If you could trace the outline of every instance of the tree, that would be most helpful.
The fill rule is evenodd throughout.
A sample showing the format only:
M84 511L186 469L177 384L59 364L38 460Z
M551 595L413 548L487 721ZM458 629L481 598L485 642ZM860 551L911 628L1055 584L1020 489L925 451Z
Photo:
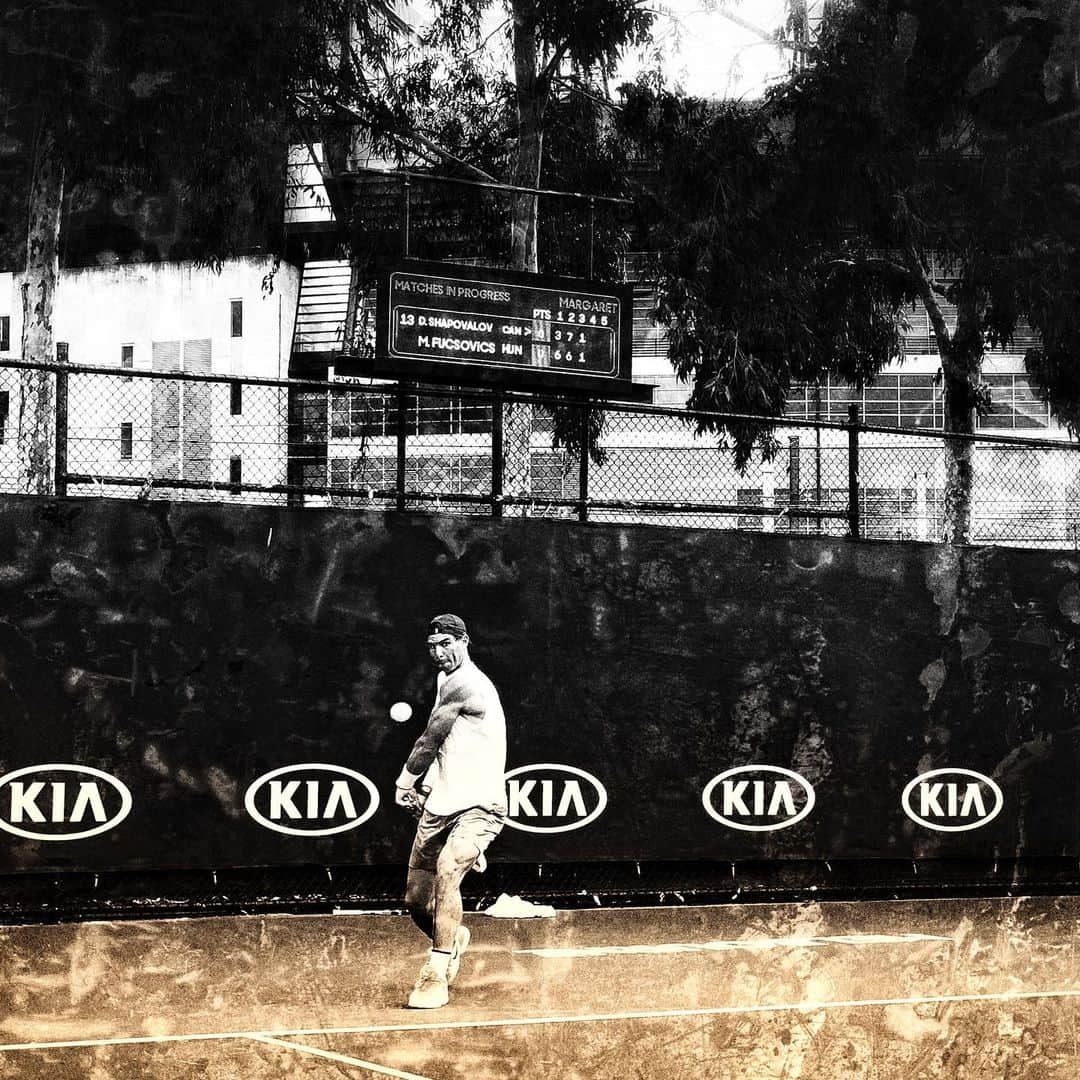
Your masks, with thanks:
M320 107L348 112L365 141L380 152L396 155L401 164L421 162L443 173L520 188L563 187L595 191L593 184L623 182L615 163L623 156L609 136L612 102L606 86L623 49L644 40L653 17L640 0L510 0L504 10L486 0L435 3L433 22L413 38L405 37L399 55L377 65L360 49L354 49L335 90ZM511 189L506 206L490 213L492 194L476 204L465 228L466 210L458 211L459 232L478 255L523 271L565 272L573 261L554 242L542 256L540 243L545 227L537 194ZM528 497L532 409L510 406L505 419L506 452L505 483L509 494ZM385 225L374 224L381 214L357 203L351 240L353 256L386 249ZM568 412L556 416L556 437L577 449L581 432ZM352 99L353 87L364 96L377 84L384 106L366 109ZM579 205L572 232L583 237L587 210ZM612 272L615 260L606 258L602 233L597 264ZM428 211L444 200L436 195L429 199ZM572 130L578 141L571 152L567 140ZM468 201L460 192L447 200Z
M1029 367L1062 416L1069 402L1078 344L1073 265L1080 250L1076 73L1064 42L1076 40L1077 6L1074 0L1021 4L968 0L943 7L928 0L844 0L829 6L806 65L756 109L691 107L639 91L635 118L653 144L668 139L666 164L653 188L663 257L659 316L672 327L672 360L694 383L691 405L777 416L792 379L813 381L829 373L862 384L898 353L896 331L904 305L919 299L928 312L942 365L947 433L969 434L989 399L980 376L985 347L1007 343L1024 319L1043 335L1044 348L1029 358ZM971 539L971 441L948 440L947 540ZM766 427L729 425L742 462ZM693 160L703 162L695 180L713 197L702 204L675 173ZM675 115L680 136L664 135L659 117Z
M387 36L373 24L383 4L366 5L353 0L238 0L225 6L201 0L178 5L130 0L17 0L0 13L0 152L10 178L14 161L24 167L27 214L23 260L23 359L40 363L54 360L52 306L59 266L58 249L63 209L73 195L89 187L114 193L155 189L170 181L182 196L190 256L213 266L245 244L247 220L271 219L282 198L287 143L310 137L315 122L324 127L329 118L311 114L304 96L333 77L333 32L348 15L368 28L367 48L377 49ZM52 413L51 382L48 372L23 373L16 419L26 491L49 491Z

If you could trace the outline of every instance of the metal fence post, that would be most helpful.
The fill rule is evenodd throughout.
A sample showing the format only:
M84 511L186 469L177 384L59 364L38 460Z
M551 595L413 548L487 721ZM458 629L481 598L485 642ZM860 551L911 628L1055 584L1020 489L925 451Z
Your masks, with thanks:
M590 279L594 276L595 251L595 200L590 197L588 212L588 275Z
M801 502L801 473L800 436L789 436L788 461L788 499L790 519L790 529L798 531L802 531L804 519L795 513Z
M504 453L504 431L503 418L505 401L502 394L496 393L493 398L492 411L492 441L491 445L492 465L491 495L492 501L492 517L498 519L503 517Z
M405 387L399 386L397 397L397 443L396 466L396 508L398 512L404 512L406 501L405 495L406 489L406 460L407 446L408 394Z
M581 412L579 471L579 494L578 521L583 522L588 522L589 474L589 433L590 408L587 404L582 407Z
M859 450L858 435L859 407L852 403L848 408L848 510L849 534L852 539L860 539L859 482Z
M68 454L68 371L58 370L56 375L54 480L54 491L56 495L62 497L67 495Z

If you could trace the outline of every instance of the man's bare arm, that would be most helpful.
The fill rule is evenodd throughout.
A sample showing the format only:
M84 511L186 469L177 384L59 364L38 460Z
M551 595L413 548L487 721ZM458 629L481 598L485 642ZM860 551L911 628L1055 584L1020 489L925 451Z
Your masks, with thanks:
M482 702L478 694L462 684L450 688L431 713L425 730L416 742L397 782L398 788L412 788L432 764L439 749L457 720L462 715L478 715L482 709Z

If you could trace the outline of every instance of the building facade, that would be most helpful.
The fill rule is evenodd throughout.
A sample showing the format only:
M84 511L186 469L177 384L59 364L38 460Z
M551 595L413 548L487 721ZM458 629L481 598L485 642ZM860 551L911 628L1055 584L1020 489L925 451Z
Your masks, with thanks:
M260 255L229 260L217 271L188 262L140 263L61 270L54 301L54 332L58 358L76 368L69 377L67 440L68 471L107 485L109 478L148 479L167 487L168 482L282 484L286 474L287 393L283 388L247 384L242 380L286 378L294 330L300 273L296 267ZM18 275L0 272L0 416L0 476L11 480L18 472L14 434L19 398L19 375L15 368L2 369L3 360L21 358L21 301ZM139 372L228 377L222 381L139 378ZM78 372L81 366L118 368L118 376Z

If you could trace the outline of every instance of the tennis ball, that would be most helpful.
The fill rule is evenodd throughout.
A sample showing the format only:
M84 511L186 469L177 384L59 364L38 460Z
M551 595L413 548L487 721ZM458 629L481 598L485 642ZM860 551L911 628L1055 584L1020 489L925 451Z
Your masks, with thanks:
M389 710L389 714L392 720L399 723L404 723L410 719L413 711L411 706L407 702L400 701L393 704Z

